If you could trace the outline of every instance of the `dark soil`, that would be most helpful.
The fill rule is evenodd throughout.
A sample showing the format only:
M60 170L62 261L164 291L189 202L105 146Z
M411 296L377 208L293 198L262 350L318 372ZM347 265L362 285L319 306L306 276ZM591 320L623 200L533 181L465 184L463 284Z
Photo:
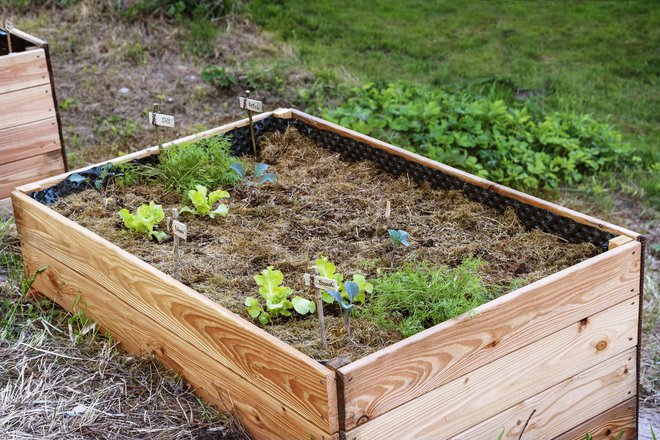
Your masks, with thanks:
M270 264L284 273L285 281L298 294L312 299L312 292L304 287L303 276L312 260L326 255L346 277L358 272L372 278L380 271L389 270L390 249L387 228L406 229L410 234L412 246L397 253L396 264L429 262L433 265L457 265L468 256L479 257L487 263L481 273L494 294L507 292L506 286L530 283L598 254L599 250L589 244L569 244L559 237L534 230L527 232L512 210L501 213L464 197L461 192L437 190L416 184L405 176L397 177L381 171L370 162L344 162L334 153L314 144L291 129L286 134L274 134L262 140L262 161L270 164L279 177L276 184L257 189L251 197L243 187L230 189L229 216L225 219L182 217L188 224L188 241L182 244L182 282L249 320L243 303L246 296L259 296L253 276ZM59 200L54 209L169 274L173 273L171 240L161 244L133 234L124 228L116 212L125 207L131 210L152 200L167 208L180 207L181 197L159 185L124 188L112 185L104 195L110 199L105 209L98 192L90 190ZM401 335L385 331L366 319L353 319L352 339L347 338L335 304L325 308L328 319L329 351L322 352L317 318L296 318L278 321L264 327L267 331L312 357L322 360L347 354L353 361L401 339ZM387 200L392 206L392 217L387 221L384 215Z

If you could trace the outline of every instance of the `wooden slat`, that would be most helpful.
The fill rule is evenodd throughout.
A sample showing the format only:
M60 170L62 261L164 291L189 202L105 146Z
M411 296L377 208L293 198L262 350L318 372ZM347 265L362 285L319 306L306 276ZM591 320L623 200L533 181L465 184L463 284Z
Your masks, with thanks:
M638 309L637 298L635 297L589 317L586 322L579 322L514 352L430 392L348 432L347 438L359 440L393 438L400 439L430 439L437 440L449 438L503 411L508 408L616 355L634 348L637 342Z
M0 130L53 117L56 115L50 84L10 92L0 95Z
M360 419L373 419L444 384L565 327L639 293L641 246L639 242L631 242L616 249L599 255L490 302L476 309L477 320L471 312L440 324L341 368L344 379L347 430L355 426Z
M56 117L7 129L0 130L0 165L24 159L53 151L59 151L61 148Z
M38 268L48 267L46 271L37 277L33 287L68 309L73 310L79 294L77 309L96 318L104 331L108 331L128 350L135 353L155 355L163 364L181 373L196 390L198 394L224 410L234 410L255 438L262 439L285 438L297 439L322 438L329 439L329 435L290 409L286 408L270 395L252 383L249 377L243 377L216 360L204 350L186 340L185 335L175 331L167 326L144 315L137 317L134 305L127 303L119 296L101 286L91 279L78 273L29 244L23 244L22 249L27 272L35 273Z
M587 433L591 435L593 440L615 440L621 431L625 431L620 440L633 440L637 439L636 430L636 398L632 398L614 407L561 435L555 438L558 440L584 440Z
M443 172L480 187L486 188L502 195L522 202L526 204L542 208L562 216L570 218L579 223L595 227L619 235L626 235L636 239L640 234L601 220L512 189L429 159L406 150L327 121L310 115L295 109L291 109L292 117L320 129L334 132L370 145L387 152L421 164L430 168L437 169Z
M259 328L227 310L146 263L21 193L15 190L12 194L15 218L21 241L38 249L81 275L94 281L123 301L127 315L121 318L130 322L147 319L182 336L188 343L205 352L220 365L249 380L289 411L307 420L324 432L333 433L338 431L335 373ZM91 316L104 324L105 316ZM184 354L187 347L179 347Z
M0 165L0 198L8 197L11 192L17 187L27 183L39 180L45 177L56 175L64 171L64 165L61 152L57 150L47 153Z
M107 163L122 163L154 155L159 153L159 146L153 146L148 148L129 154L87 166L74 170L18 188L21 191L26 193L51 187L63 180L69 175L76 172L80 172ZM180 138L163 144L163 149L173 145L193 141L224 133L239 127L248 125L248 117L244 119L210 129L206 131ZM287 115L288 109L279 109L272 112L268 112L253 116L253 120L256 121L263 119L269 116L282 117Z
M455 436L454 439L496 439L502 433L501 439L514 440L522 439L529 440L549 440L579 425L616 405L628 400L636 393L636 348L632 348L603 362L537 395L523 401L501 413Z
M608 250L611 250L616 248L633 240L629 237L621 235L611 239L608 243Z
M14 91L50 83L45 53L43 49L36 50L10 54L0 57L0 94Z

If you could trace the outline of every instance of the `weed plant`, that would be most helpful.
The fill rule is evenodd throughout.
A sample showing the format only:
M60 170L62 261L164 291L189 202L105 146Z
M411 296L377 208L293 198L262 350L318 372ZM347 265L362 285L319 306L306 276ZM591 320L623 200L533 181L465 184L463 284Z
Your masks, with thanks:
M374 318L377 324L387 329L398 330L403 336L407 337L473 309L488 301L487 288L477 271L486 264L480 259L468 258L455 268L444 266L433 268L428 264L416 265L408 264L401 269L372 280L374 287L374 292L363 313Z

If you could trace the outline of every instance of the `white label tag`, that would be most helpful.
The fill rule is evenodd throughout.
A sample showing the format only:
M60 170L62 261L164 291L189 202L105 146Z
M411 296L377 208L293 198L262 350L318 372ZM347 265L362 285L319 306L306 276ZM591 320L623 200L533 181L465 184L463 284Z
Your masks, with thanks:
M337 282L335 279L318 276L314 276L314 287L322 289L337 291L338 287ZM311 286L311 274L304 274L304 281L306 286Z
M154 125L170 127L174 127L174 117L169 115L162 114L149 112L149 122ZM155 115L155 120L154 118Z
M184 223L180 222L176 220L172 220L172 233L180 238L184 240L187 240L187 225Z
M263 105L261 101L256 100L243 97L239 97L239 104L241 109L244 109L256 112L263 112Z

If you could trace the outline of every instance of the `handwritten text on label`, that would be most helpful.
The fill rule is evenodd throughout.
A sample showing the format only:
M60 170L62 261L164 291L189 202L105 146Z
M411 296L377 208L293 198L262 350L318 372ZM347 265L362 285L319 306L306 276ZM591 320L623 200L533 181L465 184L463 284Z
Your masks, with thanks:
M162 126L170 127L174 127L174 118L173 116L157 113L153 114L152 112L149 112L149 122L155 125ZM155 115L155 120L154 118Z
M314 287L322 289L337 290L338 286L337 285L337 281L333 279L319 276L314 276ZM305 274L304 278L305 283L308 287L311 283L311 274Z
M261 101L256 100L243 97L239 97L239 104L241 109L244 109L256 112L263 112L263 105Z
M187 240L187 225L184 223L180 222L176 220L172 220L172 231L174 235L184 240Z

